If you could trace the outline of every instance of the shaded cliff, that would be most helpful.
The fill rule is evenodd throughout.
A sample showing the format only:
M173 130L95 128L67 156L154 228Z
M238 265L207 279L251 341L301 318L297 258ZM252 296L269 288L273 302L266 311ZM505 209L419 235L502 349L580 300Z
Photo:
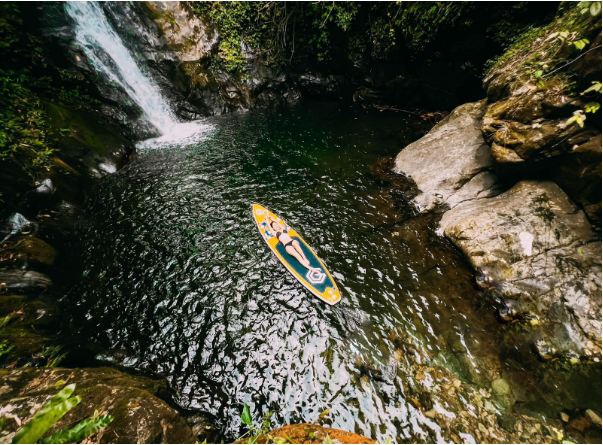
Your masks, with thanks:
M601 55L601 16L590 12L589 5L564 5L552 24L528 32L499 60L485 77L488 100L458 107L426 136L403 150L396 159L394 171L411 176L420 191L414 200L421 209L444 211L439 228L462 252L476 271L477 283L499 307L499 319L506 323L522 322L529 333L529 342L540 358L547 360L563 357L571 361L601 361L601 113L600 109Z

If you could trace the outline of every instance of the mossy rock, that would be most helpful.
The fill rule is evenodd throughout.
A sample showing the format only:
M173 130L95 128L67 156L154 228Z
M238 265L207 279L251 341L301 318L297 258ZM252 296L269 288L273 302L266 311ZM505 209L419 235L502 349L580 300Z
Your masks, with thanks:
M2 259L7 258L7 261L19 261L40 263L44 265L51 266L55 263L57 256L57 252L51 245L44 241L33 236L24 236L16 239L2 248L3 253Z
M110 368L67 369L63 368L43 369L20 368L11 370L0 370L0 410L9 415L0 434L0 442L9 442L19 427L13 416L17 416L23 423L27 423L36 411L63 387L68 384L76 384L74 396L82 396L82 401L57 422L45 435L48 436L63 428L75 425L81 421L94 415L95 411L104 412L114 417L113 421L95 436L94 443L194 443L196 440L190 428L177 411L155 395L166 388L165 382L140 376L132 376Z
M3 346L4 353L0 355L0 365L7 366L11 364L24 365L46 365L49 357L44 357L43 351L47 351L55 346L58 340L56 334L60 328L60 316L57 304L42 298L33 299L27 296L18 294L0 295L0 319L6 322L0 330L0 342ZM46 354L55 356L60 354L57 350L56 354Z
M60 104L44 101L42 104L48 116L49 137L57 146L54 159L55 167L67 174L78 176L85 174L95 177L114 172L124 164L128 156L134 149L133 144L121 134L121 129L109 123L103 117L80 110L76 111Z
M48 115L51 137L59 137L61 146L78 150L84 149L93 151L100 155L107 155L117 147L122 147L124 148L132 144L128 140L119 134L119 129L114 127L106 122L102 121L99 117L83 111L76 111L55 103L45 101L43 104L44 108Z

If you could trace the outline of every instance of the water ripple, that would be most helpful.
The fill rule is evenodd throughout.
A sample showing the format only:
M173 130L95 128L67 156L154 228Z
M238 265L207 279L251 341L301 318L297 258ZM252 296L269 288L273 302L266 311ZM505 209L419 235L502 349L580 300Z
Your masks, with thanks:
M165 376L177 393L180 406L204 410L216 415L228 435L238 436L240 426L239 415L243 403L249 403L255 416L272 409L278 424L315 421L323 410L331 408L331 426L386 440L442 440L442 430L410 403L411 364L431 360L445 365L469 381L489 372L475 357L497 357L496 341L491 332L495 323L468 302L480 299L470 283L471 275L454 250L415 215L401 212L385 187L369 174L369 167L381 156L394 154L413 137L402 118L340 111L337 107L319 106L274 113L253 113L216 118L207 124L214 130L185 148L158 146L144 151L125 169L103 182L89 203L92 216L81 228L85 274L70 298L75 302L73 325L103 345L131 350L130 365ZM328 266L341 287L343 298L339 306L329 307L307 293L266 248L251 219L250 204L261 202L299 230ZM400 129L393 134L385 128Z

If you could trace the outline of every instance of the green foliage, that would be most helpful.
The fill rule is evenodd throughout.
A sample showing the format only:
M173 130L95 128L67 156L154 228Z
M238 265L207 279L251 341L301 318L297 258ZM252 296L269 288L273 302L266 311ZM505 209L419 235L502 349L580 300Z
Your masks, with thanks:
M593 92L601 94L602 90L602 86L601 82L593 81L593 85L586 90L582 93L583 95L589 93L589 92Z
M583 1L578 4L578 6L583 14L588 13L592 16L596 16L601 13L601 1Z
M75 109L92 109L100 103L81 90L86 86L82 75L68 72L50 65L45 61L43 44L27 27L24 20L28 13L22 11L23 5L13 2L1 2L0 7L0 161L17 154L25 164L25 168L33 177L39 172L50 168L56 148L48 133L48 118L41 105L41 99L48 98L54 101L59 101Z
M586 119L586 115L583 113L596 113L601 107L601 103L592 101L588 103L584 106L584 110L579 110L575 111L573 116L566 122L566 125L570 125L572 123L577 123L582 129L584 126L584 122ZM591 86L581 93L582 96L587 95L590 93L598 94L602 94L602 86L601 82L593 81Z
M65 387L36 413L31 420L18 431L14 437L12 443L16 444L37 443L47 431L51 429L62 417L74 407L82 401L80 396L71 397L75 389L75 383ZM84 420L71 429L65 428L48 437L43 439L41 443L77 443L81 442L88 437L96 433L114 420L112 416L106 415L100 415L96 411L93 417Z
M7 355L14 349L14 345L11 345L5 340L1 341L0 342L0 358L2 358L2 356ZM10 320L10 315L8 315L0 319L0 332L2 332Z
M4 62L0 71L0 160L18 151L26 152L31 162L29 167L36 168L48 164L52 150L46 142L46 121L38 98L27 85L32 85L31 72L39 65L43 65L42 49L34 38L24 32L18 7L12 3L0 3L0 59Z
M568 4L568 8L561 19L556 20L545 26L537 28L531 28L520 36L512 46L492 66L491 71L499 69L511 61L517 68L520 64L526 67L526 72L536 78L540 85L539 77L534 75L534 65L538 65L542 72L541 79L559 71L556 69L565 63L573 51L583 51L590 43L589 37L594 35L600 27L600 18L581 13L581 4ZM560 29L560 23L564 28Z
M325 1L307 2L262 1L258 2L230 2L206 1L191 3L194 13L217 28L220 36L219 53L213 64L214 68L221 68L231 72L245 72L246 66L242 44L263 56L269 65L281 68L297 59L307 63L326 63L345 56L352 61L365 60L386 60L403 55L412 59L422 54L447 32L453 29L460 33L482 19L481 12L485 7L476 2L329 2ZM500 26L487 30L494 40L506 45L525 29L526 25L517 25L518 17L525 14L528 2L514 2L512 7L489 6Z
M17 444L32 444L37 442L56 422L81 401L81 396L70 397L75 389L75 385L73 384L65 387L35 414L31 420L17 432L13 439L12 443Z
M574 123L578 124L582 129L584 126L584 122L586 119L586 117L583 110L578 110L574 112L572 117L567 120L566 125L570 125L570 124Z
M245 402L243 411L241 415L241 419L242 423L250 427L252 426L252 419L250 411L250 408Z
M11 315L8 315L0 319L0 330L1 332L4 328L9 322L11 317L9 316Z
M39 357L46 359L46 365L43 367L49 368L53 368L57 366L64 358L67 354L61 354L62 346L47 346L42 349L42 351L36 355Z
M267 412L264 414L258 425L253 425L253 422L249 406L245 403L241 416L241 422L249 427L249 432L240 438L249 436L245 443L250 444L254 444L258 443L258 439L261 437L268 440L268 443L282 444L287 443L295 443L279 437L275 437L269 434L271 430L271 420L273 413Z
M95 411L94 417L83 420L76 426L70 429L63 429L52 435L42 440L42 443L51 444L79 443L91 435L95 434L114 420L113 416L105 415L100 415Z

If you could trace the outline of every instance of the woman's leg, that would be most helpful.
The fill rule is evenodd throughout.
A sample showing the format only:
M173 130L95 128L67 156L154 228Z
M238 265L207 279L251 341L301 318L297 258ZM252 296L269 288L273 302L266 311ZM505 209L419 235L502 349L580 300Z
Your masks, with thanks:
M307 261L308 261L302 249L301 248L300 244L297 240L293 240L292 244L296 251Z
M301 256L297 251L292 245L288 245L290 246L286 246L286 251L292 256L296 258L299 262L303 266L308 269L310 269L310 265L307 259L301 257Z
M317 268L311 267L310 263L306 256L301 248L300 244L297 240L293 240L292 246L294 247L297 252L304 260L307 264L308 265L304 267L306 267L310 270L315 271L320 271L320 268Z

